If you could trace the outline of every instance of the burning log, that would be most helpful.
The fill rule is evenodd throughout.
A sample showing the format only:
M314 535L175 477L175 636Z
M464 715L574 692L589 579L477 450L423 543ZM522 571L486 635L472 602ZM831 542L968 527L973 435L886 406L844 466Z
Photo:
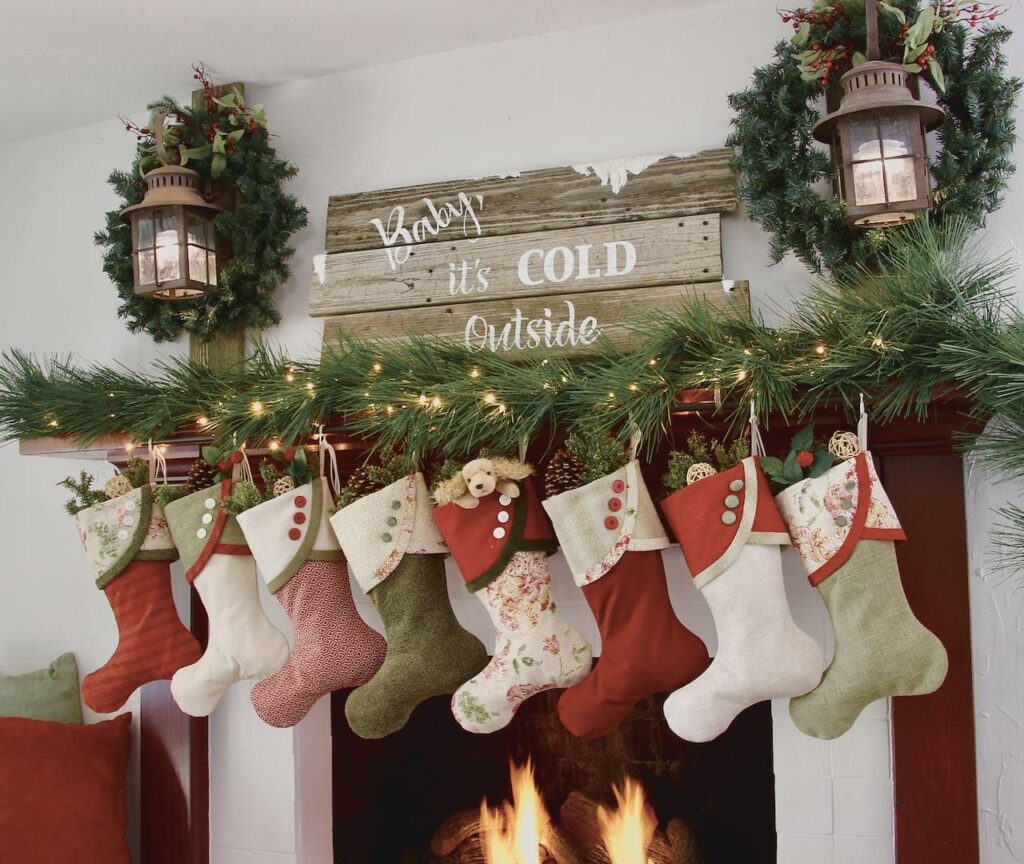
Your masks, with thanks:
M530 761L523 767L511 766L513 801L492 810L484 799L478 811L462 811L451 816L436 831L429 847L436 860L448 864L614 864L702 864L693 829L677 818L670 821L664 830L658 827L656 813L647 801L641 784L628 777L621 788L613 786L617 807L609 809L578 792L572 792L560 809L558 826L550 819L535 783Z
M586 850L582 860L586 864L612 864L612 859L602 843L598 812L601 805L578 792L572 792L560 810L560 828L578 850ZM646 851L648 861L643 864L702 864L703 858L699 850L693 828L676 817L670 821L665 830L656 829Z

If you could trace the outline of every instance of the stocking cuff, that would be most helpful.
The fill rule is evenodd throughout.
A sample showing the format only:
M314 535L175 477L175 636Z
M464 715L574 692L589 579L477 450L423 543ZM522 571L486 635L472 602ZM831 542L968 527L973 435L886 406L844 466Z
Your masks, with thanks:
M343 555L328 518L332 497L325 478L319 477L313 481L239 514L238 521L259 569L271 592L276 593L289 581L306 560L341 560Z
M229 515L222 507L231 494L232 479L224 479L220 484L191 494L168 504L166 510L168 524L186 570L186 578L190 584L201 572L212 554L219 553L242 555L250 554L236 517Z
M667 548L670 544L643 479L638 462L634 459L616 471L584 486L546 499L543 505L551 519L561 547L577 585L587 585L606 575L618 562L626 551L652 551Z
M878 479L870 453L865 452L836 465L819 477L804 480L784 490L776 499L812 585L817 585L833 573L847 561L860 539L905 540L906 536L887 496Z
M534 551L550 554L558 549L554 534L542 507L532 479L528 478L516 482L521 494L515 498L495 492L481 499L475 508L467 509L454 502L435 508L432 515L460 570L469 592L479 591L500 576L516 553Z
M99 503L79 512L75 517L85 552L97 576L96 585L102 589L121 573L134 560L175 560L179 557L162 508L154 499L152 489L148 484L121 496Z
M388 577L406 554L435 554L448 552L440 533L431 517L431 501L423 476L417 472L401 479L378 491L357 500L337 512L330 521L348 561L350 570L361 588L368 592Z
M746 544L788 545L790 541L785 524L773 500L768 482L757 459L748 457L732 468L700 480L679 490L661 502L662 511L676 536L697 587L703 587L733 564Z

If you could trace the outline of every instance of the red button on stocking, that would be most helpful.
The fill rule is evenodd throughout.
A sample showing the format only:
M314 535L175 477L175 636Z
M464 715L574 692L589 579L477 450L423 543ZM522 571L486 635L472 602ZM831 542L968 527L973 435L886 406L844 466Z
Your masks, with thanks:
M614 516L609 516L605 518L604 523L605 528L609 530L614 530L618 528L619 524L619 520Z
M298 541L301 537L301 531L297 528L291 528L288 533L289 538L294 541Z
M616 497L614 497L608 500L608 508L613 512L618 512L622 507L622 500Z
M622 493L625 489L625 485L624 481L620 479L613 480L612 488L615 493Z
M304 513L300 512L294 513L293 519L295 523L301 525L306 521L306 517Z
M304 508L307 504L307 500L305 496L300 495L295 498L294 503L296 507L300 508Z

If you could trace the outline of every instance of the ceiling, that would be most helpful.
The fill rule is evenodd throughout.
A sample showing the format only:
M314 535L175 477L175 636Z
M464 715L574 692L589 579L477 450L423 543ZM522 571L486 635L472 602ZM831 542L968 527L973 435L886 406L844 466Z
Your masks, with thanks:
M333 0L175 0L171 3L121 0L0 0L0 143L139 112L156 96L190 90L190 64L200 59L216 81L243 80L254 86L274 85L465 47L657 14L700 5L701 0Z

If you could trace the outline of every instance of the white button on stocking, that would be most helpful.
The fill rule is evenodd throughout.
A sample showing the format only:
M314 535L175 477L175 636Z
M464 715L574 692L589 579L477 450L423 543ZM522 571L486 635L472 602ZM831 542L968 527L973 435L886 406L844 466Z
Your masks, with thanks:
M499 540L504 538L506 533L505 529L499 526L493 530L493 534L494 538Z
M499 501L500 505L504 506L508 506L512 500L510 496L503 494L499 496Z
M510 514L506 511L501 511L497 514L497 518L500 523L507 523L510 518Z

